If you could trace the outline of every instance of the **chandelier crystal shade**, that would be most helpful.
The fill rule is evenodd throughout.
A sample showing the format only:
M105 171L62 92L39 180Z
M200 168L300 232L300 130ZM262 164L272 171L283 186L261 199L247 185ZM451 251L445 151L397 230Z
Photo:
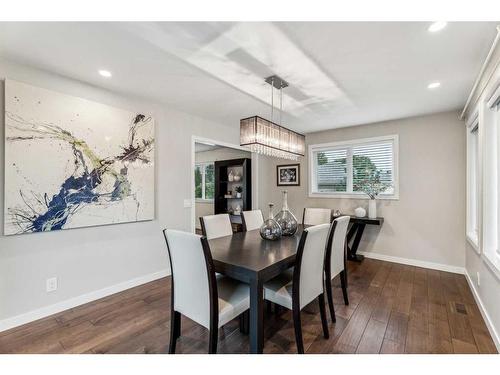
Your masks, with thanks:
M270 76L265 80L271 87L271 120L273 120L274 108L274 88L278 89L280 94L280 111L279 113L280 125L259 116L254 116L240 120L240 146L249 146L252 152L274 157L295 160L300 156L305 156L305 136L282 126L281 123L281 116L283 111L282 104L282 89L288 86L287 82L277 76Z
M305 136L267 120L258 116L254 116L240 120L240 144L243 146L249 146L252 152L274 157L282 158L286 159L297 160L299 156L304 156L305 152Z

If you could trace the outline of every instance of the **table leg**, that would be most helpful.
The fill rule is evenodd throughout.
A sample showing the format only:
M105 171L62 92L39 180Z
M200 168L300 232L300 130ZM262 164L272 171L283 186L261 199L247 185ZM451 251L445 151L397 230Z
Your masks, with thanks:
M250 280L250 353L255 354L259 354L263 353L263 323L264 313L263 286L261 280Z
M366 224L354 224L352 228L350 230L348 236L348 240L349 238L349 234L351 238L352 237L355 231L355 237L352 246L349 250L348 255L348 259L354 261L361 262L364 258L364 256L360 255L357 254L357 250L364 231Z

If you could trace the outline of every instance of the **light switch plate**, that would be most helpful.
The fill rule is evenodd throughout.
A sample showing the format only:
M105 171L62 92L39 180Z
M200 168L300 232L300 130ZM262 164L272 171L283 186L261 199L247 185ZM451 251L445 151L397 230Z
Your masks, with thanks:
M52 292L56 290L58 286L57 277L53 277L46 280L46 291L48 292Z
M184 199L184 208L188 208L192 207L192 204L191 199Z

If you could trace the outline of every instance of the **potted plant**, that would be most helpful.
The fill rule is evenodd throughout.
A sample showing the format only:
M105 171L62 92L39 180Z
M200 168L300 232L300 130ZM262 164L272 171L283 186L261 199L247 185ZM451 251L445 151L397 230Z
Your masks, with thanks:
M380 176L380 171L375 170L371 171L368 170L364 172L366 177L354 185L356 191L360 191L368 195L369 199L368 216L371 219L375 219L377 215L376 199L379 194L384 192L388 189L392 187L392 184L381 181Z
M243 189L242 186L239 186L235 187L236 194L236 198L241 198L242 193Z

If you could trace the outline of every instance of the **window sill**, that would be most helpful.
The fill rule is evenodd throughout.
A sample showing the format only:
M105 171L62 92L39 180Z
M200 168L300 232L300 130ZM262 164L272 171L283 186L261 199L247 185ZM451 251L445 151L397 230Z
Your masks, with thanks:
M212 203L215 201L212 199L208 199L196 198L195 201L197 203Z
M323 193L313 192L308 194L310 198L318 198L341 199L348 199L367 200L371 200L368 196L364 194L358 194L340 193L336 194L328 193ZM386 196L382 195L377 197L376 200L399 200L399 195L395 194L395 195Z
M485 262L491 270L494 275L500 280L500 256L493 251L488 251L490 252L484 252L484 257Z
M471 233L467 233L466 236L467 240L477 253L478 254L480 254L480 250L479 246L478 237Z

